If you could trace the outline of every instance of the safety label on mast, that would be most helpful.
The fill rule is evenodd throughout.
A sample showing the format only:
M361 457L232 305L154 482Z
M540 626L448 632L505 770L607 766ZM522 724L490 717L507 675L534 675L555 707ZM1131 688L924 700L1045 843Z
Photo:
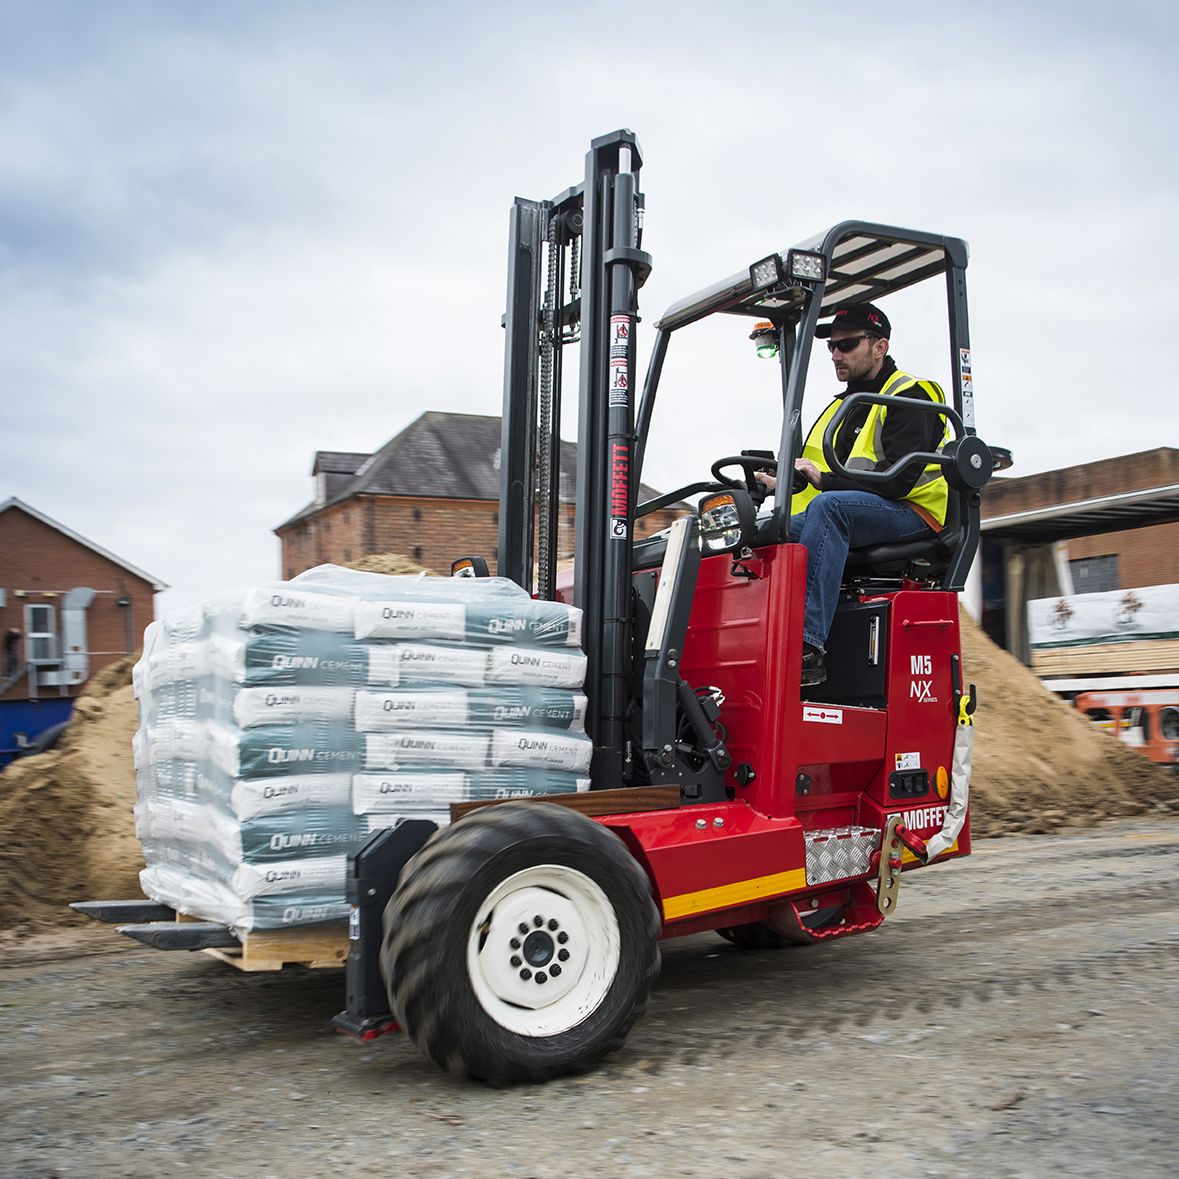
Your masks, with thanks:
M608 403L610 407L628 407L630 402L629 373L629 348L631 333L631 317L625 314L611 315L610 324L609 351L610 381Z

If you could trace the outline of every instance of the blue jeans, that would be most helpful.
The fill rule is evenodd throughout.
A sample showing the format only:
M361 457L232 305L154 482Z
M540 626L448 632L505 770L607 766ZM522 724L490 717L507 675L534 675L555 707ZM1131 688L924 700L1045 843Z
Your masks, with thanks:
M828 491L815 496L804 512L790 517L788 540L805 545L808 552L803 638L812 645L824 650L837 605L843 572L849 549L916 540L933 535L933 529L907 504L862 491Z

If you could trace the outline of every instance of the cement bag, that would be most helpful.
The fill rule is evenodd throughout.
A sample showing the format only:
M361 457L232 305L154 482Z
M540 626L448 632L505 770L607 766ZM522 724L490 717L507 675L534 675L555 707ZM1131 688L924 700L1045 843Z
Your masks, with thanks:
M581 639L581 611L565 604L534 601L526 597L517 598L501 597L469 602L384 601L356 602L354 636L357 640L374 638L404 641L425 640L447 640L482 645L514 642L540 646L579 646Z
M368 680L370 684L386 684L390 686L430 684L453 684L478 687L487 683L487 667L488 653L484 648L417 643L397 643L370 648Z
M396 770L406 768L444 767L459 769L477 769L487 766L488 750L488 735L484 733L471 733L421 729L385 734L366 734L358 738L364 742L363 770Z
M582 734L562 733L551 730L524 730L499 727L491 732L490 761L491 766L541 767L583 774L589 772L593 748L592 739Z
M289 775L256 779L230 779L228 806L233 815L242 820L285 813L296 813L311 809L330 809L350 806L352 793L352 773L333 773Z
M287 859L265 864L243 864L235 870L229 883L233 893L243 900L252 900L260 896L292 896L307 895L331 897L341 901L344 897L346 883L347 855L332 854L323 856Z
M352 783L352 808L356 814L407 814L422 810L447 812L452 803L495 800L540 795L580 792L589 789L589 778L548 770L503 769L472 772L463 771L421 770L355 774Z
M234 829L234 844L226 858L233 864L256 863L323 855L346 855L363 845L372 833L373 827L363 818L355 815L350 808L323 809L265 816L240 822Z
M354 643L340 635L310 631L281 631L258 633L237 631L230 634L213 634L208 641L210 664L213 671L225 680L246 686L289 685L303 684L316 686L363 684L369 680L371 646Z
M362 768L363 742L350 727L325 722L320 724L274 725L245 729L213 724L207 725L208 760L231 778L249 778L313 772L336 772Z
M555 688L576 689L583 686L586 672L586 656L580 652L519 648L513 646L490 649L487 656L486 683L493 684L535 685Z
M514 724L584 730L586 699L584 695L556 689L510 687L482 691L478 690L431 688L382 692L362 689L356 693L354 720L356 730L366 732L385 732L407 727L477 727L489 729L496 725Z
M231 694L231 709L233 722L242 729L272 724L306 723L323 721L347 724L351 722L354 709L355 691L348 687L325 687L294 685L283 687L259 688L241 688Z

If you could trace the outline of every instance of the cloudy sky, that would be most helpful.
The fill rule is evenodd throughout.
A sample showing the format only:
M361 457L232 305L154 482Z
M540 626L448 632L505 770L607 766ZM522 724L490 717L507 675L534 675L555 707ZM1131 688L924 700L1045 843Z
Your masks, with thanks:
M14 495L171 585L164 608L278 574L278 542L270 530L308 502L316 449L374 450L426 409L494 414L500 411L507 212L515 195L546 199L580 180L589 139L624 125L637 131L645 155L646 247L656 267L641 296L644 317L773 251L850 216L955 234L971 241L970 302L979 434L1016 452L1016 475L1179 442L1179 416L1166 359L1175 336L1178 16L1171 0L828 3L599 2L579 5L273 0L265 3L0 0L0 500ZM775 378L751 358L745 322L721 319L672 352L644 478L663 489L698 477L722 450L776 445ZM937 289L893 300L894 354L902 365L946 380L948 366ZM813 376L806 414L817 415L834 385L824 351Z

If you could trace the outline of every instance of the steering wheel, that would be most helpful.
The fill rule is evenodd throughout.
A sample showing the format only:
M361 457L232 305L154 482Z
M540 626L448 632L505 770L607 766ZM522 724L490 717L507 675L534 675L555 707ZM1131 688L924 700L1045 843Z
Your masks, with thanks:
M711 474L716 481L726 487L747 490L752 500L755 508L760 507L772 490L756 479L756 472L764 471L774 475L777 470L777 463L775 459L758 456L740 455L719 458L711 465ZM723 473L723 469L732 466L740 467L745 477L744 482Z

